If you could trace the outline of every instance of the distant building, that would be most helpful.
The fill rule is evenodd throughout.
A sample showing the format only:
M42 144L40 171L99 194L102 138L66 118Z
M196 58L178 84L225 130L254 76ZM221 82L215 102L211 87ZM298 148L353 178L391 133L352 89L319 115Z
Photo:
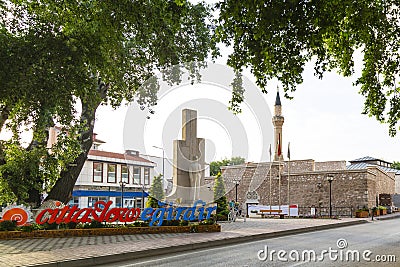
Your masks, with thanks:
M123 207L135 207L142 208L144 203L147 199L148 193L154 174L155 163L140 157L137 151L130 150L123 154L98 150L90 150L88 158L83 167L73 190L73 197L70 202L71 205L79 205L79 207L91 207L97 201L112 201L114 206L121 207L121 198L123 194Z
M113 201L112 207L122 207L135 207L142 208L147 198L150 186L155 175L154 168L157 164L140 156L138 151L132 150L128 150L123 153L119 153L104 151L100 150L100 146L106 142L97 138L97 134L93 133L93 143L92 148L75 184L70 205L77 205L81 208L92 207L94 203L100 200L105 201ZM48 148L57 142L57 137L61 130L59 127L52 127L49 132Z
M346 161L317 162L311 159L305 160L285 160L282 145L282 128L284 121L280 98L278 92L275 103L275 115L272 120L275 131L275 149L273 162L249 163L241 165L223 167L222 172L228 199L235 199L236 195L240 203L254 203L265 205L278 205L297 204L299 208L299 213L303 215L309 215L310 208L314 207L326 214L330 205L330 187L332 194L332 203L334 214L339 214L339 210L349 215L357 209L365 206L370 208L379 204L379 195L400 193L400 171L390 168L391 163L377 158L366 157L350 161L350 165L346 166Z

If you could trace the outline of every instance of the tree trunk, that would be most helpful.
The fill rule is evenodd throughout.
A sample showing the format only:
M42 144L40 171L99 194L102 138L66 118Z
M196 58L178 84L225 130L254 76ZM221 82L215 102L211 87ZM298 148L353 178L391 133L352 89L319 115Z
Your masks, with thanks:
M46 200L57 200L65 204L69 202L72 197L72 192L75 184L87 158L88 154L93 142L93 132L95 120L95 114L98 107L105 98L109 86L99 80L97 90L99 97L95 103L86 101L82 99L82 104L81 123L87 127L85 131L81 132L79 139L81 143L81 147L82 151L72 164L69 165L66 169L61 172L60 177L56 182L54 186L49 193Z
M36 208L40 206L41 200L41 192L38 190L34 188L32 188L28 190L28 199L26 199L26 203L28 203L32 208Z

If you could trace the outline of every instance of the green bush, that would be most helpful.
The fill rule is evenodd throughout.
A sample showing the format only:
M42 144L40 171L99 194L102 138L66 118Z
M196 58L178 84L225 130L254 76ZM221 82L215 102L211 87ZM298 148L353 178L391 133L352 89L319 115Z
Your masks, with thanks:
M181 220L179 224L179 226L188 226L189 224L189 222L187 221Z
M179 226L180 224L180 220L165 220L162 222L162 226Z
M102 222L94 220L93 220L89 223L85 224L83 228L85 229L100 228L104 228L105 226Z
M26 225L24 226L18 227L17 231L18 230L24 232L33 232L31 231L35 230L35 225Z
M228 220L228 216L227 215L223 215L217 214L216 216L216 220L219 221L227 221Z
M207 219L207 220L202 221L198 224L201 225L211 225L215 224L215 221L211 219Z
M228 209L224 209L226 210L222 210L219 214L218 212L218 215L227 216L228 216L228 215L230 211Z
M0 222L0 231L12 231L16 230L17 226L17 221L16 221L5 220Z

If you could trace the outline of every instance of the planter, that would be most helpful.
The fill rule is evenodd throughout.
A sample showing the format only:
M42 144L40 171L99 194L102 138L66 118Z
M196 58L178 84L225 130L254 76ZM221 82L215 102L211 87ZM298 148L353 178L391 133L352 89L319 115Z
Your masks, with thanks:
M164 233L175 233L206 232L220 232L222 227L218 224L214 224L212 225L200 225L178 226L171 226L149 227L136 227L114 228L104 228L82 229L74 229L52 230L38 230L30 232L14 231L0 231L0 239L9 239L32 238L46 238L63 237L86 236L113 235L124 235L141 234Z
M367 211L356 211L356 218L368 218L369 216L369 212Z
M386 215L387 213L387 209L381 209L379 210L380 214L381 215Z

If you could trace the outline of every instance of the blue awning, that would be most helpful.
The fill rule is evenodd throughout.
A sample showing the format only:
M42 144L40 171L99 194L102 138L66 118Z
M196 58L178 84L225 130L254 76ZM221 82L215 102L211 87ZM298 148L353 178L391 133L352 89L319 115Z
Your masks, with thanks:
M96 196L107 197L121 197L121 191L107 191L87 190L74 190L72 194L73 197L88 197L88 196L92 197ZM149 194L146 192L125 192L124 190L123 194L123 198L136 198L147 197Z

